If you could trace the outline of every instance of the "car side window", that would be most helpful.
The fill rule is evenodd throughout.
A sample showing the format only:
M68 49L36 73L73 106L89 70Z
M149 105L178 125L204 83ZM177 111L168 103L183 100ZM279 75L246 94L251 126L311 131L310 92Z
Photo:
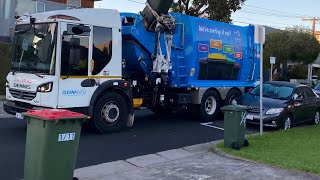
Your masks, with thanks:
M304 88L304 90L308 99L309 98L315 97L315 95L312 90L308 88Z
M305 99L305 96L303 88L297 88L295 92L295 93L297 96L296 100L297 99Z

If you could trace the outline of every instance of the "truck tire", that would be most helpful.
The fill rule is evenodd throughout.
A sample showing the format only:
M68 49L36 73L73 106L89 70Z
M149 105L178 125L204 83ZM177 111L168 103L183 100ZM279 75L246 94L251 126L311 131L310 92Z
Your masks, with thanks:
M126 100L120 95L115 93L107 93L107 94L101 97L97 102L94 108L93 123L94 128L100 133L103 133L116 132L122 129L126 124L126 119L128 116L128 109Z
M242 94L239 90L235 89L231 89L228 93L225 100L224 105L236 105L235 102L236 104L235 100L241 96Z
M210 90L206 92L202 98L200 106L200 111L201 117L205 122L213 121L215 117L219 114L221 106L221 102L219 94L216 91Z

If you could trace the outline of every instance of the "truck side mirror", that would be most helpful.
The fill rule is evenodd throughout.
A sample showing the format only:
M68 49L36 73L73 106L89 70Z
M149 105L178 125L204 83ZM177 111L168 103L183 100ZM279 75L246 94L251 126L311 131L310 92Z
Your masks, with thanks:
M80 54L81 56L80 47L80 39L78 38L72 38L74 37L70 38L70 45L69 62L69 66L79 66L80 64Z
M72 28L72 33L77 34L75 35L80 35L81 34L90 32L91 30L89 26L85 26L82 24L75 26Z

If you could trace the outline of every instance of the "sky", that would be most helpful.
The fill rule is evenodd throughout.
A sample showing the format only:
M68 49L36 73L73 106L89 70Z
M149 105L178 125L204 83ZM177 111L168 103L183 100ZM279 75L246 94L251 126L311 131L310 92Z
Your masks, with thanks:
M234 20L234 24L240 25L255 24L264 25L276 28L283 29L287 27L300 26L304 26L311 29L311 21L303 21L302 18L305 17L320 17L320 13L319 9L320 5L320 1L318 0L255 0L246 0L246 1L241 10L238 11L232 15L232 19ZM136 13L143 10L146 0L104 0L95 3L95 8L113 9L117 9L121 12L132 12ZM317 30L320 30L320 20L317 25Z

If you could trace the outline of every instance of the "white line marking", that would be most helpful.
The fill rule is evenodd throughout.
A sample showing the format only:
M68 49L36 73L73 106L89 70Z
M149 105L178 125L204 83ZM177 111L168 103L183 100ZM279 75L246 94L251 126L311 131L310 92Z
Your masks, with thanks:
M200 123L201 125L213 128L224 131L224 129L216 126L210 125L214 123L212 122L208 122L210 123Z

